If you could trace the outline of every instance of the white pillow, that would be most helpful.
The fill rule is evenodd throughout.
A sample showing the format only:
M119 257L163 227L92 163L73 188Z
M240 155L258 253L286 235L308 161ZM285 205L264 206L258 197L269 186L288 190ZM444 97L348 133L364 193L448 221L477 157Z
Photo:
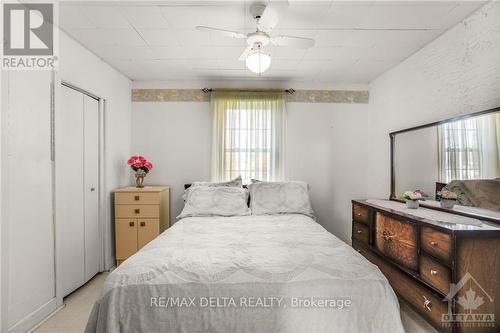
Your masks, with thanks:
M198 181L192 182L190 187L187 189L185 189L183 194L181 198L185 201L186 201L187 193L189 188L199 186L220 187L237 187L241 188L243 187L241 175L230 181L222 182L210 182Z
M180 219L187 217L204 216L233 216L250 215L250 210L247 205L248 197L248 190L236 187L221 187L199 186L190 187L187 191L185 207L181 213L177 218Z
M309 195L309 188L307 183L300 181L291 181L287 182L257 182L249 185L251 201L250 206L253 215L297 214L303 214L315 218L311 205Z
M229 181L223 182L204 182L200 181L194 182L191 185L192 187L197 186L221 187L242 187L242 178L243 177L239 176L234 179Z

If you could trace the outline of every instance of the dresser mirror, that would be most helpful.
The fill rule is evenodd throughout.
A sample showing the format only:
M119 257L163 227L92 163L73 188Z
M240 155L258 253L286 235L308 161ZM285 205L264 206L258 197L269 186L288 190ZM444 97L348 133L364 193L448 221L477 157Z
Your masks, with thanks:
M469 215L482 217L493 220L500 221L500 107L492 109L398 131L390 133L391 143L391 199L399 200L404 192L419 190L427 195L426 201L420 201L421 206L447 211L463 215ZM453 208L444 208L446 202L441 200L442 192L450 196L450 192L456 193L458 197Z

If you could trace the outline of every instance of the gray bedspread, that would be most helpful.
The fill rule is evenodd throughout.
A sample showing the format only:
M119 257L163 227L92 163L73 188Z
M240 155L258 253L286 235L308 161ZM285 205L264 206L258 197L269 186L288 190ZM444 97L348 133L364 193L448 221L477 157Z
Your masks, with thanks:
M123 263L107 277L102 296L94 306L85 332L184 332L188 333L205 332L302 332L333 332L356 333L403 332L397 299L387 280L378 269L345 243L339 240L310 218L302 215L281 215L277 216L259 216L188 218L181 220Z

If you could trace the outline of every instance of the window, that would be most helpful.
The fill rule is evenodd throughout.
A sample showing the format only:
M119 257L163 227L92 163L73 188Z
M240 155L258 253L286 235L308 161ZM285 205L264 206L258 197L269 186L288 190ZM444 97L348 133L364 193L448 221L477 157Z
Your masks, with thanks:
M466 119L458 121L443 124L438 127L439 145L440 181L447 183L453 180L459 180L478 179L482 177L480 145L479 126L477 119Z
M213 126L212 167L213 180L218 181L229 180L241 175L245 184L250 183L252 178L262 180L279 180L284 178L285 110L285 102L284 93L250 93L214 92L212 96Z

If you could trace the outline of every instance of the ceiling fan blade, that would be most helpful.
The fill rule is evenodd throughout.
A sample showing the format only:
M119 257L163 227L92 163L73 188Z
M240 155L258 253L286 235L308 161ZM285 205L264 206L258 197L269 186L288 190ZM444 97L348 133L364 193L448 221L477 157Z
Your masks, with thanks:
M275 28L279 21L280 17L284 16L287 10L289 5L287 0L276 0L270 2L266 7L259 21L259 27L266 31L270 31Z
M271 42L273 45L282 46L292 47L304 49L310 48L315 45L315 41L314 39L298 37L290 36L277 36L273 38L271 38Z
M242 53L239 58L238 60L241 61L245 61L248 55L252 49L252 46L248 46Z
M200 31L205 31L222 35L233 38L242 39L246 39L247 37L245 34L237 32L221 29L203 26L196 26L196 29Z

